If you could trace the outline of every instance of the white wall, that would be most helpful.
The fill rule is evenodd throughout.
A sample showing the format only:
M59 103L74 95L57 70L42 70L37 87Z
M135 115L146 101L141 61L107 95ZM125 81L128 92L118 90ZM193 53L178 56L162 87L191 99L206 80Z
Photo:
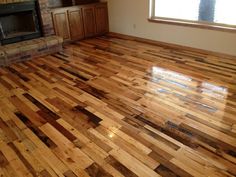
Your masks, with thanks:
M180 26L163 24L148 22L149 6L149 0L108 0L109 15L110 31L113 32L129 35L143 38L155 40L170 43L202 49L212 51L234 55L236 56L236 32L226 32L218 31L196 28ZM136 25L136 28L133 27Z

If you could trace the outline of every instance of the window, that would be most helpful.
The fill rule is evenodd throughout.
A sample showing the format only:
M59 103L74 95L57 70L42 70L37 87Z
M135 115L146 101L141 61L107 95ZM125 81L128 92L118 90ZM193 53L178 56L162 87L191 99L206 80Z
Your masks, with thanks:
M230 27L236 30L236 15L235 11L236 5L236 0L151 0L150 7L150 14L151 20L167 21L171 22L188 24L200 24L205 25L212 26L225 27L223 28Z

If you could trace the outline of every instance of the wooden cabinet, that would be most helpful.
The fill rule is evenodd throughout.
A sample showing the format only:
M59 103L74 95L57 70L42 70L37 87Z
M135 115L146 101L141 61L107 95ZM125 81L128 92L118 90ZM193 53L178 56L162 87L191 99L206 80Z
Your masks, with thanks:
M106 3L103 3L96 5L94 11L95 9L95 13L96 29L96 33L99 34L103 34L108 32L109 31L108 14L107 4Z
M52 14L53 18L53 22L56 35L63 37L64 41L66 41L70 40L70 33L69 24L68 20L67 9L56 9L58 10L54 10Z
M94 13L94 6L87 6L81 9L83 9L83 15L84 25L85 37L90 37L95 36L96 32L95 14Z
M54 28L56 35L61 36L66 41L74 40L78 40L99 35L103 35L109 31L107 3L102 2L104 3L97 3L84 5L74 6L63 8L54 9L52 13L52 16L54 24Z
M85 37L84 32L84 25L83 21L82 8L78 7L73 7L75 8L70 8L68 11L68 15L70 31L70 35L72 40L76 40L83 39Z

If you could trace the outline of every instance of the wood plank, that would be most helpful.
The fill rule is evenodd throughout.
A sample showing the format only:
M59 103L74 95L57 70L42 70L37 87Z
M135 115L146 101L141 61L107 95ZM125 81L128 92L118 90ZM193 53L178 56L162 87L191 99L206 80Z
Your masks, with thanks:
M174 48L110 36L102 36L65 45L62 52L20 63L13 64L5 68L0 68L0 176L13 177L30 176L61 177L68 176L73 177L80 176L84 177L93 176L135 177L156 176L172 177L183 176L189 177L198 176L227 177L236 176L236 62L235 58L215 55Z

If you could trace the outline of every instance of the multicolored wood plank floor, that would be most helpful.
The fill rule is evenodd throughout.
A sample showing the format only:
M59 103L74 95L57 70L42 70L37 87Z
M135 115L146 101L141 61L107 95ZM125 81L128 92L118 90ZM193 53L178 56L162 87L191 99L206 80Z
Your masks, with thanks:
M13 65L0 69L0 176L15 177L41 176L46 177L56 176L79 177L89 176L96 177L155 177L159 176L170 177L178 176L189 177L193 176L198 177L223 177L236 175L236 59L215 56L183 50L151 45L143 43L104 36L64 46L64 52Z

